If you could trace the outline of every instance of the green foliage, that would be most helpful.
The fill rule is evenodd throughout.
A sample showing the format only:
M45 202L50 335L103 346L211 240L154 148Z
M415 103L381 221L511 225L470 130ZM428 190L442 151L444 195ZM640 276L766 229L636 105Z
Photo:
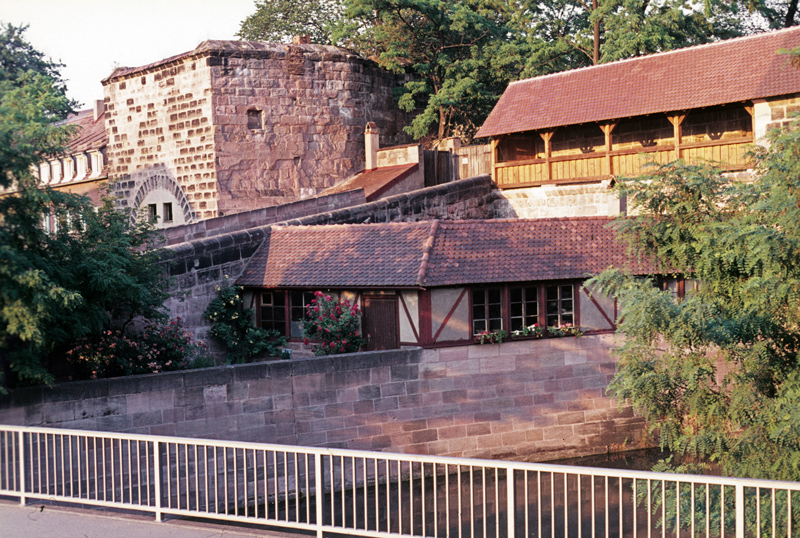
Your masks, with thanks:
M496 331L490 331L486 330L476 335L474 339L475 342L481 344L490 343L502 343L508 336L507 331L501 329Z
M535 323L529 326L526 326L519 330L512 331L512 336L517 337L526 337L541 338L544 333L544 329L539 323Z
M400 109L418 113L406 131L417 139L432 134L439 139L449 136L460 136L470 139L512 77L498 56L503 52L503 47L514 35L508 26L511 14L509 4L496 0L460 1L428 0L348 0L346 16L353 21L357 21L374 48L372 52L381 66L394 72L412 74L412 79L402 89L399 102ZM334 40L353 35L352 27L342 26L334 35Z
M65 353L66 360L73 366L74 372L81 379L91 379L179 370L188 368L201 351L207 347L203 342L195 341L191 332L186 330L180 317L169 322L161 321L150 321L138 332L128 335L119 330L108 330L82 339L76 346Z
M240 38L287 42L292 35L309 34L315 42L347 47L379 63L383 68L409 77L397 93L399 108L414 115L406 131L416 139L441 139L455 135L469 143L510 81L684 47L763 30L751 13L756 12L779 18L784 9L771 10L762 2L687 2L680 0L598 0L594 3L581 0L556 0L551 2L484 0L316 0L299 4L283 0L258 0L256 13L244 20L239 34Z
M37 50L23 37L28 25L18 26L0 22L0 82L9 82L13 85L20 86L25 85L17 79L27 75L38 74L50 80L55 93L62 95L66 95L66 85L59 72L64 65L46 58L44 54ZM61 119L65 118L67 113L79 105L73 101L66 101L67 108L60 110Z
M57 357L83 338L116 328L124 328L134 317L163 318L160 308L167 296L159 252L150 248L157 237L148 225L132 225L126 215L115 211L109 199L96 211L87 198L40 187L30 168L43 160L59 156L74 131L54 121L64 117L72 108L58 76L58 65L47 62L20 37L23 30L6 26L1 36L6 48L0 54L4 69L0 84L0 187L10 188L13 193L0 198L0 360L17 383L49 383L54 379L47 366L48 358ZM41 221L51 214L59 224L57 232L46 233Z
M306 344L314 340L313 350L316 356L356 352L367 343L359 334L361 312L357 304L351 305L348 300L344 299L338 301L318 290L313 300L307 305L306 318L303 324L304 335Z
M758 152L760 178L753 182L734 182L713 168L674 163L658 167L649 176L620 182L620 193L628 196L628 205L634 217L617 221L618 231L629 241L633 253L652 260L666 272L682 274L700 282L699 290L676 303L669 292L658 291L651 283L610 269L588 284L620 299L619 330L627 337L619 350L619 369L609 389L618 399L627 399L645 414L664 445L676 453L719 463L727 474L787 480L800 480L800 380L798 307L800 298L800 129L772 133L770 149Z
M311 0L300 2L289 0L256 0L256 13L247 17L241 24L237 37L247 40L258 41L291 43L294 36L308 35L312 43L325 44L331 44L331 37L332 25L342 18L343 8L340 0Z
M203 315L213 323L210 334L221 341L227 349L226 361L230 364L235 364L251 362L257 355L264 354L271 357L281 356L280 348L286 345L287 340L276 331L263 329L253 325L254 313L251 309L245 309L241 294L243 288L239 286L227 286L223 288L218 287L219 295L209 305Z

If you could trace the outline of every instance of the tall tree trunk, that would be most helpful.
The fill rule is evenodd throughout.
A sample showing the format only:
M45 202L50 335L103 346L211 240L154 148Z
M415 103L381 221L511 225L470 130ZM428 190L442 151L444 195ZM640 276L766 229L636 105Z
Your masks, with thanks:
M445 108L440 106L439 109L439 117L438 140L440 141L444 139L445 134L446 130L447 116L445 110Z
M784 23L784 27L787 28L793 26L798 7L798 0L790 0L787 11Z
M599 23L599 19L595 19L593 26L593 64L596 65L599 63L600 57L599 52L600 30ZM592 4L593 12L596 12L598 8L598 0L593 0Z

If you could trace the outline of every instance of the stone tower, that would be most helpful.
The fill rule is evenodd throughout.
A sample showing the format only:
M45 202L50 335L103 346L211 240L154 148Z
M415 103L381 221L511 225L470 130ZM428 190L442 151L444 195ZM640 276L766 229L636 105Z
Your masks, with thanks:
M394 76L347 50L330 46L303 44L292 45L234 41L205 41L192 51L137 68L117 68L104 82L107 121L109 174L124 207L148 210L165 225L175 225L287 202L311 196L361 170L364 162L363 129L368 121L380 125L384 145L405 141L400 131L404 120L392 98L392 88L398 84Z

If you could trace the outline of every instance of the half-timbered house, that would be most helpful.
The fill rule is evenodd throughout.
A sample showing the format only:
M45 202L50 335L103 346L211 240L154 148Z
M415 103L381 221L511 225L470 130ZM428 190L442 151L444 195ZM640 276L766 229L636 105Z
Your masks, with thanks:
M530 188L605 183L615 176L638 176L647 162L665 163L680 159L690 162L711 161L732 172L746 172L751 166L747 150L771 128L800 107L800 70L778 51L800 46L800 27L782 30L518 81L510 84L476 136L492 138L493 180L513 200L515 190L527 188L527 198L543 194ZM610 215L625 209L610 204ZM596 189L589 194L603 193Z
M538 323L541 327L578 326L587 333L615 330L616 302L591 294L582 286L585 279L611 266L624 266L639 274L652 272L649 266L631 259L608 225L609 218L464 221L426 221L410 223L273 227L238 281L256 313L256 324L300 341L305 307L318 289L359 303L363 311L362 328L370 349L390 349L406 345L429 347L472 344L478 334L503 330L511 334Z

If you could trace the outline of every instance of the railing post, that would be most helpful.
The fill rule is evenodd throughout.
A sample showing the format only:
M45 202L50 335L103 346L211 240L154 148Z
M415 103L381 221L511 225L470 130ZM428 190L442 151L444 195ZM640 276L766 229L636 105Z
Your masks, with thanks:
M315 491L316 513L317 538L323 538L322 522L323 514L323 501L322 492L323 488L322 473L322 457L320 453L315 453Z
M160 442L156 440L153 442L154 452L154 476L155 498L155 517L157 522L162 522L161 501L161 475Z
M507 538L513 538L515 535L515 509L514 486L514 468L507 468L507 515L508 519L507 524Z
M745 538L745 507L744 486L741 484L736 484L735 488L736 508L735 506L736 522L736 538Z
M23 507L26 503L25 491L26 485L26 471L25 462L24 433L23 429L18 431L19 437L19 456L20 464L19 462L20 484L20 503Z

